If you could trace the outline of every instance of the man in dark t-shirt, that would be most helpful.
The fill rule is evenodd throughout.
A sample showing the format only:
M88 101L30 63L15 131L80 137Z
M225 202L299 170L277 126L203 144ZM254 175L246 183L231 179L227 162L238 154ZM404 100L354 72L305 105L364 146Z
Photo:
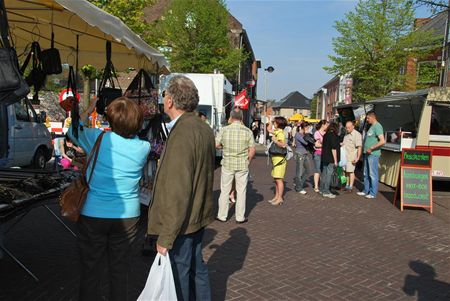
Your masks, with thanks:
M331 177L334 170L337 166L340 159L340 140L338 134L338 126L334 123L330 123L326 133L323 138L322 148L321 163L321 182L320 192L324 197L331 198L335 198L337 195L332 194L330 190L331 181Z

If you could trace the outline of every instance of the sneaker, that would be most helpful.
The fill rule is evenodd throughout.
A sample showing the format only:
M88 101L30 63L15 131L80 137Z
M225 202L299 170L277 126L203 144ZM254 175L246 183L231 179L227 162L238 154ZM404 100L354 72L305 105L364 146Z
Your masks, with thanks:
M304 195L308 193L304 190L302 190L298 192L303 195Z
M358 194L356 195L362 196L366 196L366 193L361 191L356 193Z
M236 220L236 223L239 224L247 223L248 221L248 220L246 217L244 220L240 221Z
M314 188L314 190L316 193L320 193L320 190L318 188Z
M375 196L368 194L370 195L366 195L365 198L370 199L374 199L375 197Z
M323 197L330 198L334 198L337 196L331 193L325 194L324 192Z

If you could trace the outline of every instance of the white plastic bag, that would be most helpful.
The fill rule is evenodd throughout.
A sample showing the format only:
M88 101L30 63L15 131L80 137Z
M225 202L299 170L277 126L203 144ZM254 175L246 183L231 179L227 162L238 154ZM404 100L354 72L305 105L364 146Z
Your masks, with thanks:
M285 158L287 159L285 160L290 160L293 156L293 151L291 147L287 145L286 147L287 149L287 153Z
M347 160L345 148L346 147L342 146L340 148L340 160L338 164L341 167L345 167L347 164Z
M144 288L137 300L138 301L176 301L177 298L174 281L169 255L169 253L165 256L158 253L153 263L148 277Z

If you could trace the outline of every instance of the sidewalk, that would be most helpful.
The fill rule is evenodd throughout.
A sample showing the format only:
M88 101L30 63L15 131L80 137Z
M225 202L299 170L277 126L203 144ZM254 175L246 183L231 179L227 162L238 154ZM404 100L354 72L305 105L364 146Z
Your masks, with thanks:
M215 222L207 228L204 240L204 253L210 272L214 300L353 300L357 301L374 300L450 300L450 225L445 220L421 210L407 210L400 212L386 197L387 188L382 186L383 191L375 200L368 200L355 195L341 195L334 199L325 199L308 188L308 194L303 196L293 191L292 184L295 169L294 161L289 161L286 179L287 186L284 205L274 207L266 201L272 198L274 188L266 158L260 152L251 166L252 181L248 187L247 208L249 223L239 225L234 222L234 207L230 211L230 220L226 223ZM78 280L76 240L51 218L44 209L35 209L7 235L6 246L40 278L40 282L36 283L7 257L0 261L0 300L76 300ZM134 246L130 277L129 300L135 300L145 283L153 258L141 256L142 238ZM215 200L219 197L220 169L217 169L214 188ZM56 204L52 209L58 211Z

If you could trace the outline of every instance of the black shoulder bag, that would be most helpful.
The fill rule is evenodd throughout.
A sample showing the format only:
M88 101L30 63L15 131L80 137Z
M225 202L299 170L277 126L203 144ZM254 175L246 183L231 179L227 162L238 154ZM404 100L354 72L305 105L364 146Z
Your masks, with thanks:
M1 37L0 41L2 46L0 49L0 102L7 104L5 105L11 104L27 96L29 92L29 87L20 73L16 50L10 46L8 35L8 24L4 2L0 1L1 5L0 10L0 23Z
M35 96L40 89L45 85L46 75L42 68L42 63L41 50L40 46L38 42L32 42L31 49L26 58L20 70L23 75L31 59L32 61L32 68L28 74L25 79L28 85L34 87Z
M51 48L49 49L43 50L41 54L42 62L42 67L43 71L46 75L57 74L63 73L62 72L62 68L59 50L55 48L54 47L54 34L52 30L51 37Z
M111 60L111 42L107 40L106 45L106 65L104 69L103 75L99 86L98 95L98 100L96 104L96 110L98 114L104 115L107 107L111 102L117 98L122 96L122 91L119 84L115 70L114 66ZM114 77L118 84L119 88L116 88L114 82ZM110 87L106 87L109 81Z

